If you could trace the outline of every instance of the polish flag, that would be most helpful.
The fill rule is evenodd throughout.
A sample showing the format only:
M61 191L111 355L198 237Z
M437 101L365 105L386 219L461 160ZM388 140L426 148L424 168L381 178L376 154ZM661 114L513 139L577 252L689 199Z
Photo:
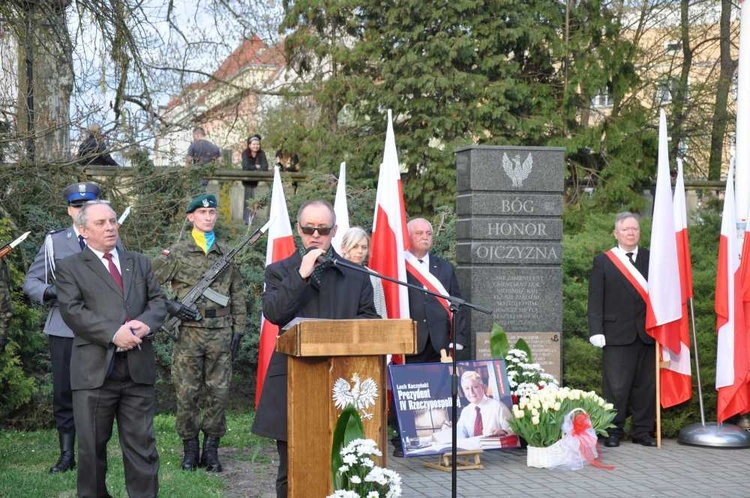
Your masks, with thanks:
M336 195L334 205L334 211L336 218L337 229L336 234L332 240L332 246L337 253L341 254L341 245L344 234L350 229L348 205L346 194L346 162L340 163L340 173L338 179Z
M742 286L737 236L735 200L734 193L734 162L731 162L727 180L721 229L716 285L715 309L717 316L717 361L716 365L717 419L719 423L736 414L744 413L750 410L750 368L748 364L748 332L746 327L742 293Z
M388 109L388 120L383 161L380 168L377 190L369 266L373 270L382 275L406 282L406 269L404 251L408 249L409 241L406 223L406 214L397 152L392 123L392 112ZM410 318L407 288L382 279L388 318Z
M269 217L273 222L268 231L268 236L266 256L266 265L285 259L293 254L296 249L293 234L278 166L274 168L274 176ZM279 327L266 320L265 317L261 316L261 331L259 343L258 364L256 382L255 405L258 406L269 363L276 346L276 340L278 336Z
M673 200L674 226L677 248L677 256L681 291L682 317L680 324L680 351L676 354L668 349L662 349L663 361L667 365L661 367L660 375L661 383L661 403L664 409L689 400L692 395L690 355L690 343L688 303L689 299L693 297L692 288L692 274L688 232L682 161L677 159L678 170Z
M647 306L646 330L660 345L672 354L679 355L681 351L680 330L682 311L679 270L670 175L667 150L667 134L665 113L662 109L660 116L658 162L657 179L651 237L648 283L649 306Z

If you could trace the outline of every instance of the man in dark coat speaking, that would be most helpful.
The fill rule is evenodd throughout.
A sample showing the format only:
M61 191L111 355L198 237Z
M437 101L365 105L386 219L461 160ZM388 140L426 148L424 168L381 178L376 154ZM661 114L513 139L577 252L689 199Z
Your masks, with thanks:
M320 200L306 202L301 206L297 216L297 231L303 247L286 259L267 266L265 273L265 290L263 296L263 315L272 323L282 327L297 317L332 319L379 318L373 303L373 292L369 276L343 267L318 263L319 256L340 259L331 247L331 241L336 232L335 215L330 203ZM287 357L275 351L269 363L267 375L252 430L255 434L276 439L279 456L279 469L276 485L277 497L286 498L287 491Z

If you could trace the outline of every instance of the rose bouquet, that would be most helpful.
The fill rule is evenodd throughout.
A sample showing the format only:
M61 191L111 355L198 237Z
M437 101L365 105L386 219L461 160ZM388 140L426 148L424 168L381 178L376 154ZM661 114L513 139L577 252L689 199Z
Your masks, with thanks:
M612 405L592 391L588 392L576 389L549 387L519 398L519 402L513 406L513 420L509 421L513 431L524 439L530 447L550 447L562 438L562 429L565 416L575 409L581 409L589 416L593 430L599 435L607 436L607 429L613 427L612 422L616 413Z

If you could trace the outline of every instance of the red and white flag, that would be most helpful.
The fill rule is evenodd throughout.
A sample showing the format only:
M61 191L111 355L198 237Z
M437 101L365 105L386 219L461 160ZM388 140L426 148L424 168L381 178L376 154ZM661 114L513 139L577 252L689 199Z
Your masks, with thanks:
M748 332L745 319L737 235L734 187L734 162L731 162L727 180L721 229L716 285L715 309L717 316L717 361L716 365L717 419L719 423L736 414L744 413L750 410L750 370L748 354Z
M337 231L332 240L332 247L337 253L341 254L341 245L343 237L350 227L349 218L348 203L346 195L346 162L340 163L340 172L338 180L334 206L334 211L336 218Z
M406 223L406 215L395 137L393 130L391 110L388 110L388 120L383 161L380 167L377 189L369 265L372 269L382 275L406 282L406 270L404 252L410 246ZM382 280L388 318L410 318L407 287L384 280Z
M676 240L682 311L679 334L680 342L680 349L677 353L666 349L662 350L663 358L667 365L662 367L660 372L661 384L661 405L666 408L688 401L692 395L690 354L690 335L688 305L689 299L693 297L692 288L692 275L683 174L683 168L681 160L677 159L678 170L673 198L674 228Z
M292 255L296 249L293 234L278 166L275 167L269 218L273 221L268 231L268 236L266 256L266 265L282 260ZM269 363L276 346L276 340L278 336L279 327L268 321L262 315L261 320L261 332L259 342L258 365L256 380L255 406L258 407Z
M388 122L383 161L380 168L377 190L369 266L379 274L406 282L406 272L404 254L409 245L409 240L406 222L406 215L395 137L393 130L391 110L388 110ZM389 318L409 318L408 293L406 287L382 280Z
M651 237L648 283L649 306L647 306L646 331L664 348L676 355L681 352L680 329L682 314L680 283L676 241L674 233L674 217L670 175L667 150L667 140L666 119L663 109L660 114L658 169Z

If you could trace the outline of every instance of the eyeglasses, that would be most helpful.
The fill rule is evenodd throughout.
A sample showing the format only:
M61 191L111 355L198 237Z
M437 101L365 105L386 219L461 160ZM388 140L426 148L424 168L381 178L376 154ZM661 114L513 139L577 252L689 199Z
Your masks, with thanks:
M329 235L333 227L320 227L304 226L298 225L303 234L308 235L314 235L316 229L320 236L325 236Z

